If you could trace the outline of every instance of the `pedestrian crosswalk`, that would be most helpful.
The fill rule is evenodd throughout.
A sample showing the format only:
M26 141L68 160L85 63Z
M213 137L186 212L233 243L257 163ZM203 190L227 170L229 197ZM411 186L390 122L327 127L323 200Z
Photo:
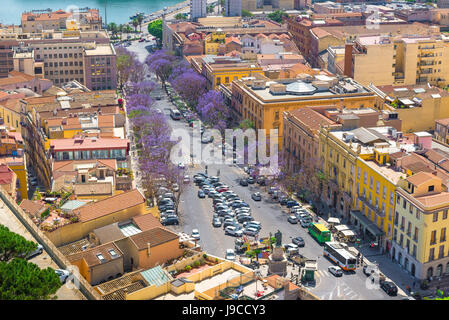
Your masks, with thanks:
M321 280L326 277L330 277L336 280L336 283L333 289L327 292L319 297L323 300L361 300L361 297L343 281L339 278L336 278L330 273L326 270L317 270L315 274L317 278Z

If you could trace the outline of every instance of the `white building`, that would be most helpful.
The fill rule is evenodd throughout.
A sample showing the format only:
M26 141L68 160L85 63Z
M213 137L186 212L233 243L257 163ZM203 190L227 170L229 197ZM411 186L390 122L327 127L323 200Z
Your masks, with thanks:
M190 0L190 12L191 20L195 21L199 18L206 17L207 15L207 0Z
M225 16L231 17L234 16L241 16L242 8L242 0L226 0L225 3Z

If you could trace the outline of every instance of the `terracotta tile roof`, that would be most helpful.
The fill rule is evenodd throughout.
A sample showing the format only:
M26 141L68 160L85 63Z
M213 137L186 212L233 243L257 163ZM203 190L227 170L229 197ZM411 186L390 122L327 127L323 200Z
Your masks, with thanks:
M9 184L12 182L15 175L15 174L7 165L3 164L1 164L0 167L0 184Z
M118 222L99 228L95 229L94 228L93 232L97 238L100 244L104 244L107 243L121 239L126 238L126 237L122 232L118 226Z
M76 170L77 165L94 164L98 167L99 166L105 166L109 168L114 171L117 170L117 163L116 159L93 159L91 160L78 160L58 161L54 161L53 164L53 172L60 171L67 171L71 172Z
M425 163L421 162L418 161L407 165L403 167L413 172L414 173L425 172L432 173L436 170L434 170L426 165Z
M407 181L416 186L418 186L428 181L436 178L436 176L430 173L426 172L419 172L415 174L406 178L407 180Z
M438 123L444 126L448 126L449 124L449 118L444 118L446 119L438 119L437 118L436 123Z
M310 108L301 108L301 109L290 111L286 114L291 116L292 120L304 127L308 128L310 130L317 132L321 125L333 125L337 123Z
M148 243L150 243L150 247L154 247L173 240L179 239L179 235L167 229L160 227L156 227L142 232L132 236L130 236L131 239L137 248L137 249L142 250L147 248Z
M86 205L75 211L75 212L79 214L81 222L85 222L120 211L137 206L141 204L145 203L145 197L136 189L130 191L101 200L91 204Z
M20 99L12 98L2 102L1 105L8 109L13 111L17 113L20 113L21 109L20 103Z
M34 216L34 215L38 215L42 213L46 209L46 205L38 201L32 201L27 199L23 199L21 203L20 202L20 207L27 213Z
M63 18L67 18L72 16L72 12L66 12L62 10L57 10L57 11L49 13L45 13L35 14L31 12L28 12L22 13L22 22L26 22L28 18L28 17L33 18L34 18L34 21L56 21Z
M322 38L326 36L328 36L331 34L329 33L325 30L319 27L315 28L312 28L311 31L317 38Z
M143 280L139 280L137 281L132 283L128 285L117 290L107 294L101 297L102 300L125 300L125 289L128 294L137 291L146 287L147 286Z
M114 126L114 115L110 114L112 115L99 115L98 118L98 128L113 128Z
M234 42L240 45L241 43L240 39L236 37L232 36L229 37L228 36L225 40L226 45L227 44L231 42Z
M80 252L67 256L68 260L73 263L80 260L84 259L88 267L92 267L109 262L113 260L123 256L122 251L112 242L97 246L93 248L86 249L85 251ZM110 250L114 250L117 256L118 257L113 257L110 252ZM98 256L100 253L103 257L103 263Z
M396 152L389 155L390 158L395 159L399 159L406 155L406 153L402 151L398 151L400 152Z
M142 215L134 217L132 219L136 225L137 225L140 230L145 231L158 227L162 227L162 225L159 220L155 218L152 214L144 214L146 215Z
M112 195L113 191L112 184L110 183L83 183L79 184L75 184L74 187L74 193L79 196L98 195Z
M449 206L449 193L447 192L443 192L438 194L426 196L418 197L414 198L418 201L425 207L429 207L430 208L438 206L438 207Z

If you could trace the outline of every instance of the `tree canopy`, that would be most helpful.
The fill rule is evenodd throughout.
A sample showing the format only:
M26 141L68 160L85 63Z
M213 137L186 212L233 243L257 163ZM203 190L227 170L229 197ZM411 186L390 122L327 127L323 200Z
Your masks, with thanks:
M148 32L155 37L160 41L162 40L162 21L163 20L159 19L148 24Z
M27 255L33 251L37 249L37 244L31 241L26 240L25 238L20 235L10 231L6 226L0 224L0 261L6 262L13 258Z
M267 15L268 18L276 22L281 23L282 23L282 18L284 17L288 17L288 14L281 10L277 10Z
M243 9L242 10L241 16L244 17L252 17L253 15L250 11Z
M8 262L0 262L0 300L41 300L54 298L54 295L61 286L61 283L58 276L52 268L41 269L35 264L20 258L16 258Z

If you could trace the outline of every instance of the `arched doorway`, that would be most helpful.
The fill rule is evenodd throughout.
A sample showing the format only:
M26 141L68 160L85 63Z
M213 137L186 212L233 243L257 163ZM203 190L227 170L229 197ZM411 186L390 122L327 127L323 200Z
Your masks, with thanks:
M399 253L398 256L398 262L401 266L402 264L402 253Z
M408 265L409 263L408 258L405 258L404 261L404 269L408 271Z
M443 268L442 264L440 264L437 266L436 273L436 277L440 277L442 274Z
M415 264L413 262L411 265L411 275L414 276L415 276L415 272L416 272L415 268Z
M431 267L429 267L427 271L427 277L428 279L433 276L433 268Z
M396 251L395 247L393 247L392 254L393 261L396 261Z

